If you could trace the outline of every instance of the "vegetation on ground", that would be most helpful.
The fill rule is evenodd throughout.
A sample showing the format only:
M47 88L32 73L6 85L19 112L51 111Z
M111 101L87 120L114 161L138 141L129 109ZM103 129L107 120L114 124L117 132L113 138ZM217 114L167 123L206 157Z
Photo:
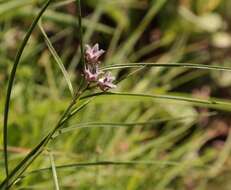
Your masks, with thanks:
M230 63L231 37L230 12L231 4L230 0L83 0L0 0L0 92L1 128L0 184L0 189L57 189L70 190L74 189L147 190L207 190L226 190L230 189L231 163L230 155L231 147L230 119L231 103L231 67ZM90 86L84 78L85 44L92 46L97 43L105 52L100 63L100 70L106 72L110 71L115 78L113 89L104 88L97 83Z

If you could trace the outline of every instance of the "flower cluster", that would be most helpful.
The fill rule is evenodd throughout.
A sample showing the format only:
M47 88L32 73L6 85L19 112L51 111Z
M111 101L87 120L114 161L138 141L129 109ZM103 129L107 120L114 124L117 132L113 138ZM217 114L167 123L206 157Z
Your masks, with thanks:
M86 45L85 57L86 63L84 69L84 74L85 78L89 83L94 82L96 82L98 86L102 91L106 91L113 88L116 88L116 85L112 82L116 79L110 74L112 73L108 72L105 73L99 70L99 66L100 62L99 59L105 52L104 50L100 49L99 48L99 44L97 43L92 47L88 45Z

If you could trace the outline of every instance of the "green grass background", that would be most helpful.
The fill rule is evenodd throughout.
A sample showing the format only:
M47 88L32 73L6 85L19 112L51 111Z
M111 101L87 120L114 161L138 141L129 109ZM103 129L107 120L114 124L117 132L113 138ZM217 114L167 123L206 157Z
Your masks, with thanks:
M118 69L113 70L113 74L118 78L118 88L112 91L119 93L112 95L97 96L56 134L48 146L11 189L54 189L54 175L56 173L60 189L138 190L142 189L149 190L207 190L231 190L230 176L230 163L231 137L229 132L231 104L229 100L231 96L230 86L231 84L230 71L204 70L196 68L163 66L164 67L154 67ZM226 0L84 0L83 7L84 44L93 44L98 42L107 52L101 64L108 67L115 64L142 63L155 63L162 64L187 63L230 67L231 27L231 2ZM52 128L71 100L71 95L62 70L60 70L60 64L64 65L74 89L79 87L81 75L79 68L80 57L76 11L74 0L55 0L42 17L40 28L36 27L25 50L18 69L11 99L9 121L9 164L11 171L26 155ZM29 26L43 4L43 0L0 0L0 109L3 114L7 83L17 50ZM3 152L1 147L0 168L0 180L5 179ZM45 30L48 40L44 40L41 28ZM56 52L47 47L51 43ZM3 123L3 115L0 114L0 122ZM88 94L97 93L97 90L93 90ZM199 99L203 102L189 101ZM167 97L179 97L174 100ZM56 168L56 172L52 171L51 167ZM79 105L86 100L82 99Z

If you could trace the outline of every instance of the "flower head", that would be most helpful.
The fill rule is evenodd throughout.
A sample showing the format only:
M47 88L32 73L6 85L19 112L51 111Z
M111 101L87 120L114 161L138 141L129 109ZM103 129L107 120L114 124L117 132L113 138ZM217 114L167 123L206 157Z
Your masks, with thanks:
M85 79L89 82L96 82L98 80L99 76L99 75L103 72L99 71L98 65L91 65L87 64L84 69L84 73Z
M103 77L98 80L98 84L99 88L103 91L106 91L110 89L118 87L114 84L113 83L113 82L115 79L116 78L111 75L111 72L107 72Z
M99 49L99 44L97 43L92 47L88 45L86 45L85 58L86 63L84 67L84 74L85 80L89 83L97 83L98 87L103 91L106 91L113 88L116 88L116 85L112 83L115 79L111 74L110 72L104 73L101 70L100 72L99 65L100 61L99 60L100 57L105 51L101 49Z
M97 42L92 48L90 45L86 45L86 49L85 56L86 62L89 64L98 64L99 62L100 55L101 56L103 55L105 51L101 49L99 49L99 45Z

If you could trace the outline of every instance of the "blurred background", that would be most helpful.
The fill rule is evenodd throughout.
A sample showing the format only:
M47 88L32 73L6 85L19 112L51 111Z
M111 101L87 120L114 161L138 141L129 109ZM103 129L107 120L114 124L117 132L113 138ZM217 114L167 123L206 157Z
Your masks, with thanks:
M231 107L202 105L184 102L137 97L115 96L103 96L95 99L65 126L65 130L59 132L53 139L48 148L53 153L56 166L85 162L112 161L130 162L135 161L140 164L116 165L69 167L58 168L57 173L61 189L85 189L136 190L140 189L151 190L204 190L227 190L231 189L231 162L230 153L231 149L230 116ZM189 63L224 66L231 66L231 0L84 0L82 6L85 45L99 43L101 48L107 51L102 60L101 66L130 63ZM66 82L54 58L49 50L38 26L33 33L23 55L17 74L11 101L9 124L9 152L11 169L52 129L71 99ZM123 69L112 71L118 81L128 75L130 76L119 83L116 92L123 92L147 94L163 94L206 99L212 97L218 100L229 100L231 96L231 74L226 71L218 71L183 68L155 67L140 69ZM16 53L29 26L43 4L43 0L0 0L0 109L3 113L7 84ZM80 83L81 73L79 67L80 56L79 47L79 36L76 17L77 11L74 0L54 0L42 18L41 25L67 70L75 90ZM28 172L51 166L46 150L31 166L13 189L54 189L51 170L45 170L33 173ZM0 163L0 180L5 179L3 155L1 152ZM3 123L3 115L1 113L0 122ZM0 130L2 136L2 126Z

